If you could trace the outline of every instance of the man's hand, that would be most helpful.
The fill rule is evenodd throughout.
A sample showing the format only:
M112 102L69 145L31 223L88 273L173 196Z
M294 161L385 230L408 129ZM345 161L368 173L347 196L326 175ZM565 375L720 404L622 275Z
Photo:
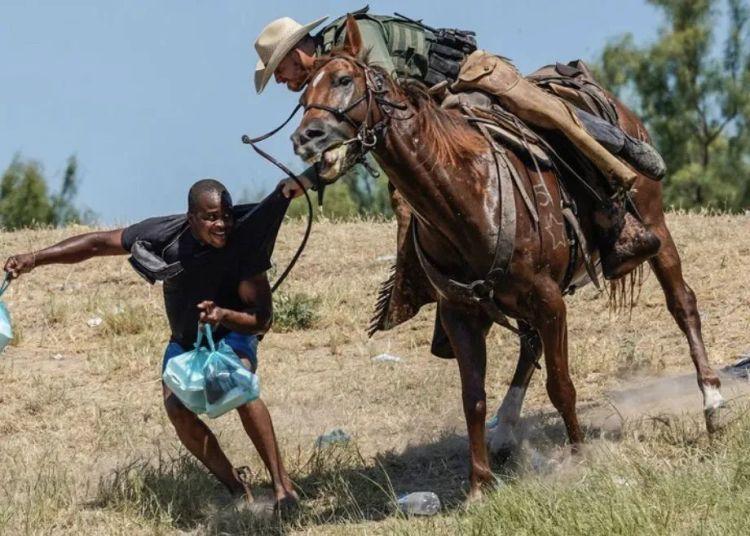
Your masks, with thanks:
M221 323L225 316L227 311L224 309L218 306L212 301L207 300L198 304L197 308L201 310L199 322L209 324L213 327L217 327Z
M10 274L11 279L19 278L20 274L30 272L35 266L35 254L31 253L26 253L22 254L14 255L8 258L3 269Z
M282 189L282 195L287 198L294 198L298 197L302 195L304 191L300 186L295 180L291 178L287 178L280 181L280 185ZM310 181L305 177L301 175L300 180L304 185L305 189L309 189L311 185Z

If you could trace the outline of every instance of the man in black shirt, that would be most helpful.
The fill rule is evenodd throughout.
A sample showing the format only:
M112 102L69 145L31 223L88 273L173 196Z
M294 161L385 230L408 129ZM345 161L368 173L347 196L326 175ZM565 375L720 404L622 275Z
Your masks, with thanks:
M165 353L163 367L169 359L189 350L195 342L199 322L212 325L217 341L222 339L233 348L246 366L255 372L257 335L268 331L272 318L272 303L270 287L266 274L276 235L289 202L278 189L258 205L232 205L231 198L222 183L209 179L196 182L189 191L187 214L152 218L123 229L82 234L36 252L11 256L5 263L5 270L14 278L41 265L59 263L76 263L97 256L131 254L130 262L139 273L151 282L163 280L166 311L172 335ZM232 493L251 497L244 481L222 451L214 435L203 421L185 407L167 387L163 386L165 408L180 440ZM297 495L282 463L268 410L260 398L237 408L243 425L270 473L278 506L297 502Z

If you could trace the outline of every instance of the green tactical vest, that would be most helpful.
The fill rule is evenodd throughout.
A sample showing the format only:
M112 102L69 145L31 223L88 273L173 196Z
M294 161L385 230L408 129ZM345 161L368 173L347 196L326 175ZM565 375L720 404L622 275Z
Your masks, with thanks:
M350 14L357 20L367 20L375 22L380 26L396 70L397 77L406 77L424 80L428 69L428 55L430 43L431 33L418 25L396 17L369 15L364 9ZM334 47L343 45L346 15L337 19L322 29L317 35L320 39L319 54L328 54Z

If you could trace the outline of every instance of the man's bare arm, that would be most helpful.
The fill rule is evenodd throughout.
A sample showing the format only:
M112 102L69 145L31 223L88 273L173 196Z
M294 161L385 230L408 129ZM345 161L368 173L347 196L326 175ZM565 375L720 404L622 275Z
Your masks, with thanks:
M77 263L93 257L100 256L124 254L129 253L122 247L122 238L123 228L111 231L104 231L81 234L67 239L39 251L14 255L7 259L4 268L14 279L23 273L27 273L37 266L62 263L67 264Z
M235 332L249 334L258 334L265 333L270 327L272 320L272 295L269 282L265 272L240 282L238 291L241 300L247 307L241 311L233 310L220 307L212 301L204 301L197 306L201 310L200 321L208 323L214 326L220 324Z

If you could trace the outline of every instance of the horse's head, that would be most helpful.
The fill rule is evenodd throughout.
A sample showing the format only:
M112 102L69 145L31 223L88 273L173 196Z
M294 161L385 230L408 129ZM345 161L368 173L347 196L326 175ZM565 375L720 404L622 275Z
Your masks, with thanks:
M372 133L366 132L375 114L371 81L367 78L373 75L359 57L363 49L361 37L356 21L349 15L346 25L346 37L344 47L330 55L317 60L306 89L301 98L301 103L305 110L301 123L291 137L297 155L307 162L318 165L318 174L325 183L332 183L355 163L367 148L368 143L373 142Z

